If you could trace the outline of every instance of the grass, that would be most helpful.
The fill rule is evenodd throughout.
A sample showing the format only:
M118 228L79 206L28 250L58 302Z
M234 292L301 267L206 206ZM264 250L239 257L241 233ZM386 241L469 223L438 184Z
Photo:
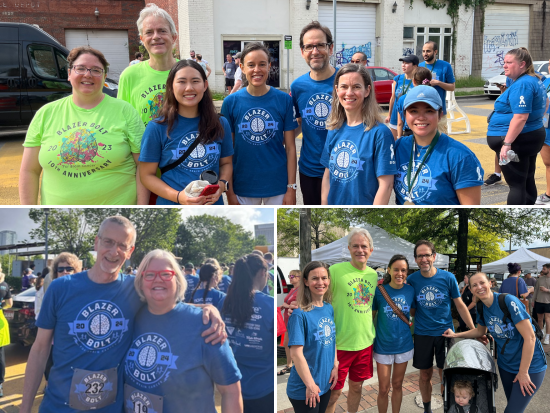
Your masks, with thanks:
M285 358L277 358L277 366L286 365L287 361L287 359Z
M212 92L212 96L213 100L224 100L225 96L225 94L224 93Z
M463 91L455 91L455 96L460 96L479 95L484 95L484 89L477 89L477 90L465 92Z
M455 85L456 88L466 88L479 87L483 87L485 83L485 79L484 79L480 77L474 77L470 76L468 77L462 77L456 78Z

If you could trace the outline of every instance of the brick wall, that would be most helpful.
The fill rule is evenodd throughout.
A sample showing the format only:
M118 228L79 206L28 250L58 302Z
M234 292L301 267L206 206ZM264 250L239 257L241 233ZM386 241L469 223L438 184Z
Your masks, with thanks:
M13 22L35 24L54 37L65 46L65 29L95 29L128 30L129 52L129 59L133 60L134 54L138 49L139 39L136 23L140 11L144 6L145 0L42 0L22 2L18 0L0 0L0 20L6 22ZM96 7L100 14L98 18L94 14Z

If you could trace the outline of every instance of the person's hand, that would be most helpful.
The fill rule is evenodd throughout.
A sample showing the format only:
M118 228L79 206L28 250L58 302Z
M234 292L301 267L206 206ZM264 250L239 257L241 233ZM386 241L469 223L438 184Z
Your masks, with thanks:
M289 318L291 314L292 315L294 309L295 309L299 308L297 304L297 301L293 301L292 303L291 301L289 308L288 307L288 312Z
M282 205L296 205L296 192L297 190L290 188L288 188L286 193L284 196L283 200Z
M528 373L525 373L519 372L516 376L513 382L514 383L518 382L519 381L520 388L522 393L524 397L533 395L535 390L536 390L536 386L532 382Z
M384 120L385 123L389 123L391 118L391 114L389 114Z
M329 381L329 383L333 383L332 384L330 388L332 391L336 385L338 381L338 365L334 365L333 369L332 369Z
M484 336L477 338L478 341L482 343L482 344L486 346L488 344L489 340L486 335L482 335Z
M217 344L223 344L227 338L227 334L225 330L225 324L217 308L211 305L205 305L203 308L203 324L208 324L208 322L211 322L211 326L201 334L202 337L206 337L205 342L207 343L211 342L212 345Z
M291 308L298 308L297 301L295 300L291 302L290 305L291 306L293 307Z
M310 407L316 407L317 403L321 402L320 401L320 397L319 395L320 391L320 388L315 384L314 384L310 387L311 386L306 386L306 401L305 399L306 404Z
M219 185L219 187L217 191L213 194L206 196L206 205L211 205L217 202L220 197L223 193L223 189L221 185Z
M498 84L496 84L499 89L500 89L501 93L501 94L505 92L507 88L506 85Z
M430 85L433 86L437 86L441 84L442 82L438 80L434 79L433 78L430 82Z
M458 337L456 333L451 329L450 328L446 330L442 335L447 338L454 338Z
M507 158L507 154L508 150L510 150L511 147L509 146L505 146L503 145L501 149L499 159L501 160Z
M183 190L179 193L179 197L178 197L180 206L181 205L204 205L207 201L205 196L193 197L189 197L186 195L184 190Z

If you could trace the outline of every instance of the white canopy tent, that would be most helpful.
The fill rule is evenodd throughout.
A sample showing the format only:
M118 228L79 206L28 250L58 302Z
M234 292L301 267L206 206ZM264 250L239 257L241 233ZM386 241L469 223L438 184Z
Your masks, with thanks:
M410 268L419 269L414 259L414 244L391 234L381 228L374 226L365 225L361 226L368 231L373 239L373 246L374 250L368 261L368 265L375 268L380 267L386 267L393 255L397 254L401 254L407 257ZM330 265L341 262L350 261L351 257L348 248L348 235L334 242L312 251L312 260L322 261ZM448 268L449 264L449 257L441 254L437 254L434 266L438 268Z
M539 255L522 247L513 253L506 257L491 263L483 264L482 267L483 272L490 273L508 273L507 263L517 263L521 265L522 271L539 272L544 264L550 263L550 258Z

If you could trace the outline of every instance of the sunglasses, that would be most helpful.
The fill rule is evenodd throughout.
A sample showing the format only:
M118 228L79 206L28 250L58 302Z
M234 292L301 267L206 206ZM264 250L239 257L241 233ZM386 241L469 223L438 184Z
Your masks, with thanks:
M300 276L296 275L289 275L289 279L298 278L300 278Z
M62 266L56 268L58 273L67 272L72 272L74 271L74 267L69 266L65 267L60 267Z

